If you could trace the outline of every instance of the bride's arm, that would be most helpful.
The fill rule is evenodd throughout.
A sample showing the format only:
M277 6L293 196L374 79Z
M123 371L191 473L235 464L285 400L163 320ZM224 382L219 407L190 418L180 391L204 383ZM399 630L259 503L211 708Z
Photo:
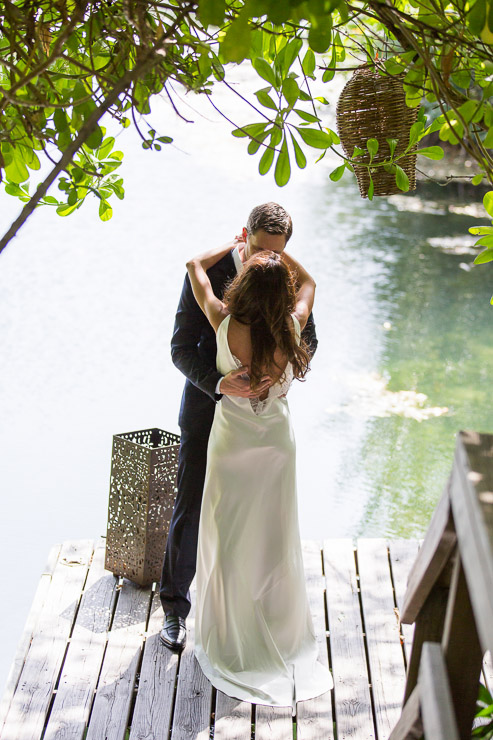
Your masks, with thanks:
M206 271L215 264L230 251L234 247L234 243L229 243L221 247L210 250L189 260L186 265L195 299L211 324L216 331L222 321L228 313L224 304L214 293Z
M289 267L295 274L297 278L298 288L296 296L296 304L294 312L300 324L301 330L304 328L311 313L314 301L316 283L303 266L290 255L283 251L282 257Z

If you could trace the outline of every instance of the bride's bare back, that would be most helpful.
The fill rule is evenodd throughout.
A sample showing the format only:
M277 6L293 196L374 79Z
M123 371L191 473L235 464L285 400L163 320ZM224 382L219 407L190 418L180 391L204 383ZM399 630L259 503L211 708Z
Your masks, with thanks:
M242 365L250 367L252 355L252 350L250 326L240 323L231 316L228 328L227 341L232 354L241 361ZM274 354L274 363L268 368L264 369L265 374L270 377L272 385L279 381L285 371L288 361L287 356L277 347ZM268 390L259 396L260 400L267 398Z

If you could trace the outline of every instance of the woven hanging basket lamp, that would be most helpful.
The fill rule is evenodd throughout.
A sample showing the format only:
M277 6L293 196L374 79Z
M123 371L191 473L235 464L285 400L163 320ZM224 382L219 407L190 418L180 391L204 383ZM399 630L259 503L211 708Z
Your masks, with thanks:
M358 161L369 163L370 159L366 146L368 139L372 138L377 140L379 144L378 152L372 161L376 164L390 158L390 149L387 139L398 139L394 157L405 151L409 142L410 129L417 117L417 108L411 108L406 105L402 80L398 77L380 74L372 68L366 66L357 70L345 86L339 98L337 106L337 129L345 155L352 158L355 146L365 151ZM374 195L384 196L403 192L396 186L395 173L388 172L381 166L372 169L372 177L374 185ZM397 161L409 178L409 190L416 189L416 154L412 152ZM367 198L370 181L368 168L356 166L354 168L362 198Z

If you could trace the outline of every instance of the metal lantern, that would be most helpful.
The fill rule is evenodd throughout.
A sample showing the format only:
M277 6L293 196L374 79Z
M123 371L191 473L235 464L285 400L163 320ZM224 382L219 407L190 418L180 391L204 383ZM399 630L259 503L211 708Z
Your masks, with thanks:
M387 139L396 139L397 143L394 156L403 153L409 144L410 130L417 117L417 108L410 108L406 104L402 78L380 73L372 67L365 66L358 69L345 86L339 98L337 106L337 129L345 155L352 158L355 146L366 153L359 156L359 161L369 163L370 159L366 146L369 138L377 139L379 145L378 152L372 162L376 164L390 158L390 149ZM388 195L402 192L396 185L395 173L386 171L383 165L372 169L371 175L374 183L374 195ZM402 168L409 178L409 190L414 190L416 186L416 154L412 151L398 161L398 165ZM367 197L370 183L370 176L367 168L355 165L354 168L362 198Z
M114 435L113 440L106 548L105 568L117 576L123 576L143 587L160 580L163 558L176 491L176 482L180 436L155 428Z

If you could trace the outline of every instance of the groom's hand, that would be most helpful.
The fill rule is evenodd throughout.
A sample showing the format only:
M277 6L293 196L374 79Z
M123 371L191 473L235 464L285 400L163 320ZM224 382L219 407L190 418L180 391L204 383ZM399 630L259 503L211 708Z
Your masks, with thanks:
M268 389L271 384L271 380L269 376L264 376L259 384L253 391L250 385L250 380L247 375L248 371L248 366L243 366L226 374L222 380L219 389L221 394L250 398L257 397L261 395Z

